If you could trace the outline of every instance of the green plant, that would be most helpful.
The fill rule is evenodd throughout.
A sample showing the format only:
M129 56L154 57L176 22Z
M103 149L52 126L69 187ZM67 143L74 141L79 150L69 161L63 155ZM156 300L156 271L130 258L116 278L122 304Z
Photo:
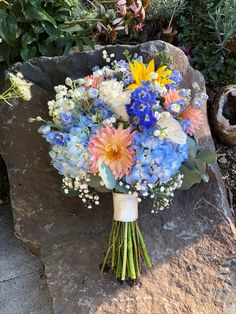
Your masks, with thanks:
M147 16L148 19L157 19L163 16L166 20L170 20L174 15L179 16L184 10L186 6L186 0L152 0L148 9Z
M82 12L86 12L84 6L75 0L22 0L18 1L12 0L8 0L0 3L0 36L2 40L0 47L0 61L6 61L8 64L22 59L26 60L33 57L41 55L50 56L67 54L72 46L77 44L81 46L85 44L93 46L92 37L93 35L91 30L94 25L95 21L92 21L91 14L88 12L82 16L83 20L72 24L77 17L78 11Z
M236 67L236 60L234 55L227 51L227 45L231 39L236 33L236 25L235 18L236 2L235 0L219 1L202 0L204 1L188 1L187 9L177 22L179 33L178 40L180 45L184 45L186 47L190 47L192 57L190 61L192 65L203 73L205 77L207 85L210 87L214 87L231 83L236 82L236 75L234 70Z
M213 10L210 10L208 13L210 23L205 25L209 30L213 40L217 42L218 48L216 52L223 50L232 37L236 34L236 0L221 0Z
M194 139L188 137L188 144L189 150L188 155L188 159L184 161L184 162L180 170L180 172L184 175L183 179L183 183L181 187L181 189L186 190L190 188L195 184L200 183L203 179L204 183L209 181L209 177L207 171L207 164L210 164L216 161L217 154L213 150L207 149L197 150L197 145Z

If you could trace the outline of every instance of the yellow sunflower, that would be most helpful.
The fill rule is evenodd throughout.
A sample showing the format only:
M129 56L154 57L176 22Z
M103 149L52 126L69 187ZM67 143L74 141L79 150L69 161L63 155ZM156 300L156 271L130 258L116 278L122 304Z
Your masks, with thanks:
M129 62L129 66L133 77L134 83L133 83L126 88L129 89L134 89L142 85L141 81L156 81L161 84L166 85L174 82L174 81L170 79L172 72L171 70L167 69L168 67L167 66L163 66L159 68L155 72L155 64L153 58L146 67L145 64L137 60L135 60L133 64ZM152 77L151 76L152 73Z

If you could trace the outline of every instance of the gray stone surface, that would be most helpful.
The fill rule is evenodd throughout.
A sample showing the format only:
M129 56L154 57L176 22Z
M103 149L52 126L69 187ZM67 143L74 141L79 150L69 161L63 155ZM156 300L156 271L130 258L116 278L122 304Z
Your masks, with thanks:
M84 208L77 198L68 198L60 193L60 177L50 165L47 144L36 131L38 126L26 123L29 117L40 115L47 119L47 101L51 99L53 85L63 83L66 76L76 78L89 74L93 66L103 63L101 50L93 52L77 54L66 57L46 58L37 58L21 64L17 64L10 70L21 71L28 80L34 83L32 90L33 98L30 103L21 103L11 111L7 107L2 108L0 136L4 138L1 148L8 167L12 203L15 221L15 233L28 247L39 253L44 264L48 284L53 300L53 306L56 313L140 313L144 314L181 313L234 313L236 308L235 291L235 229L217 164L209 168L210 178L209 184L200 184L185 192L178 192L171 208L154 216L150 213L151 203L147 202L140 205L140 223L154 266L152 271L148 272L144 269L139 283L131 289L127 284L121 286L114 281L111 274L107 273L101 278L98 274L98 267L106 246L111 225L112 213L111 195L103 195L100 207L90 210ZM183 73L182 86L191 88L192 81L197 81L203 90L205 87L202 75L191 68L185 55L178 49L160 41L156 41L138 46L128 47L133 52L139 52L147 62L158 50L166 49L173 55L175 66ZM201 147L214 147L206 115L205 123L196 137ZM117 46L106 49L110 52L114 52L119 59L126 47Z
M44 272L44 266L38 257L33 255L24 248L21 242L15 238L13 224L12 213L9 205L2 205L0 208L0 284L0 313L3 314L53 314L51 297L48 289Z

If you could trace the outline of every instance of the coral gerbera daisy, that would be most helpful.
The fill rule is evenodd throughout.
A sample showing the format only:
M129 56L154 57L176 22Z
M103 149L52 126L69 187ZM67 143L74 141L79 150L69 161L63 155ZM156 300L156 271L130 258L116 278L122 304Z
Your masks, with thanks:
M181 114L181 118L185 120L189 120L190 124L190 126L187 132L188 134L192 136L196 131L196 130L200 128L200 126L204 121L204 117L202 111L198 109L189 107Z
M137 60L135 60L133 64L129 63L130 70L132 74L134 82L126 88L130 89L134 89L142 85L142 81L150 81L152 80L164 85L169 84L174 82L174 81L170 79L172 72L171 70L167 69L167 66L163 66L159 68L155 72L155 64L153 58L146 67L145 64Z
M125 175L128 175L131 168L133 164L134 158L135 153L131 146L133 142L133 137L134 133L131 132L131 128L123 129L123 126L119 125L118 129L108 126L103 127L96 132L90 140L89 143L88 148L92 155L91 158L91 165L90 170L94 173L98 173L98 162L101 161L108 166L116 178L120 178Z
M171 89L165 94L164 99L165 97L164 108L166 109L168 108L170 104L176 102L174 101L178 101L181 98L178 91L174 89Z

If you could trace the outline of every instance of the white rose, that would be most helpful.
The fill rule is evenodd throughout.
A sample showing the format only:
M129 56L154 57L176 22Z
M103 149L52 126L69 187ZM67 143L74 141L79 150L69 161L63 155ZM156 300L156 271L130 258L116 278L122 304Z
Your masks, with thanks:
M181 126L179 122L171 116L171 114L167 112L163 112L165 113L162 113L160 118L157 122L156 124L162 129L166 129L167 133L167 139L177 144L185 144L187 139L187 136L185 132L183 131Z
M100 84L99 89L99 95L102 100L108 105L111 107L112 111L122 118L124 121L128 121L129 117L127 113L125 105L129 104L130 102L131 91L123 91L123 83L115 80L111 80L109 81L104 81Z

